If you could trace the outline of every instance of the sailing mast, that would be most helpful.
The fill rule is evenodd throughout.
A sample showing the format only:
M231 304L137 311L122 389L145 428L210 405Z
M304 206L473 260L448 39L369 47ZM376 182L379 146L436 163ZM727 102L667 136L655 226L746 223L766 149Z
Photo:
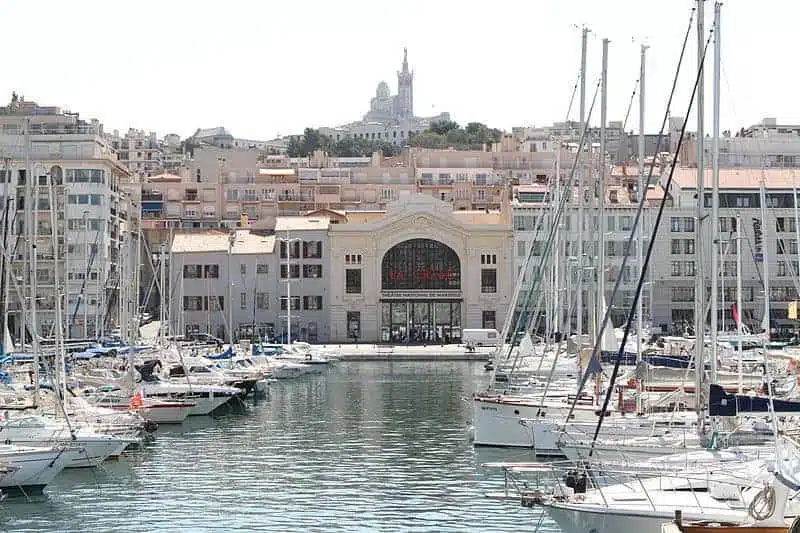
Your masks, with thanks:
M595 330L601 326L606 306L605 282L606 228L605 212L606 190L606 163L605 159L606 149L607 93L608 49L609 40L605 37L602 41L601 105L600 121L599 170L599 204L598 208L599 224L599 234L598 267L596 272L598 300L595 306Z
M704 406L701 396L703 382L704 362L705 305L703 267L703 254L701 225L703 221L704 205L704 85L704 60L705 44L704 27L704 0L697 0L698 74L697 91L697 168L695 238L695 307L694 311L695 347L695 400L698 422L698 433L703 436L704 430L703 416Z
M710 378L712 383L716 383L718 348L717 344L718 332L718 290L721 247L720 243L719 220L719 191L720 171L719 167L720 91L720 67L721 61L720 24L720 3L716 1L714 9L714 29L713 104L712 145L712 215L711 226L712 232L711 245L711 327L711 347ZM698 260L702 257L697 254Z
M736 322L738 342L738 391L741 395L743 391L743 354L742 337L743 333L742 320L742 256L741 243L742 239L741 218L737 213L736 220L736 260L737 268L736 295L736 315L732 317Z
M578 232L577 239L578 274L576 286L577 295L576 314L576 332L578 339L579 351L582 346L583 324L583 257L584 245L583 234L584 230L585 188L585 177L586 169L582 162L583 152L583 147L579 145L579 152L575 155L581 163L579 174L578 208L577 225ZM582 28L581 61L579 117L581 125L581 137L585 135L587 130L585 110L586 98L586 73L588 28Z
M764 314L762 320L762 326L764 329L764 341L766 345L770 340L770 298L769 275L769 254L767 245L769 228L766 225L767 220L765 178L766 180L765 172L762 168L762 176L760 184L760 205L761 217L762 239L763 266L764 284Z
M644 174L645 142L644 132L645 116L645 70L647 45L641 45L640 54L639 101L639 124L638 147L638 165L639 177L638 182L639 200L646 199L647 191ZM642 348L643 312L642 297L637 302L637 334L636 357L637 368L642 359ZM637 249L637 262L639 269L639 276L643 275L643 262L645 225L643 220L639 225ZM641 394L642 386L641 381L637 379L637 389L636 393L637 413L643 412ZM652 309L652 298L649 303Z

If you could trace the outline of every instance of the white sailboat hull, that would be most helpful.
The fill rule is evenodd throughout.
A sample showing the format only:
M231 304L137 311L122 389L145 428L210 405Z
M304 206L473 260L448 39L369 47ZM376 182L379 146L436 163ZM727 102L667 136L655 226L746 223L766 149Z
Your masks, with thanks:
M194 404L188 403L187 404L169 405L154 405L142 407L139 412L146 420L160 424L180 424L187 418L192 408L194 408Z
M63 470L70 459L69 454L56 448L22 448L6 446L4 451L0 455L0 461L6 468L0 475L0 489L6 491L30 493L40 491L47 485Z

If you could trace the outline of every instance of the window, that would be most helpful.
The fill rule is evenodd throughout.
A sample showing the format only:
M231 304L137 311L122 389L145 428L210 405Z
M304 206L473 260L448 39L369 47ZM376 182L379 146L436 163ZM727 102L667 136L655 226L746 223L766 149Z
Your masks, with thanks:
M194 279L202 277L202 265L184 265L183 270L183 275L184 279Z
M723 268L723 277L736 277L736 261L725 261L722 266Z
M183 307L184 311L203 311L203 297L199 296L183 296Z
M632 217L630 216L623 216L621 217L620 218L620 229L623 231L628 231L631 229L632 223Z
M219 265L214 264L212 265L204 265L204 278L219 278Z
M269 270L268 268L268 264L257 264L256 269L256 273L259 274L268 274Z
M384 255L381 265L381 286L383 290L456 289L460 289L460 261L455 251L440 242L430 239L412 239L397 244Z
M242 277L245 277L247 274L247 268L246 264L240 264L240 273Z
M608 216L607 219L607 228L605 228L609 231L615 231L615 218L617 217L612 216Z
M289 250L290 258L296 259L300 257L300 241L293 241L288 243L285 241L280 241L280 258L285 259L287 258L287 245L289 245Z
M671 287L671 302L694 302L694 287Z
M300 278L300 265L296 264L289 265L283 264L280 267L280 275L281 279L294 278Z
M683 219L684 227L684 231L687 232L694 232L695 230L695 222L694 218L690 217L684 217Z
M240 295L240 308L243 310L247 309L247 293L245 292L241 292Z
M682 254L683 252L681 244L681 239L672 239L671 242L671 252L673 255Z
M497 273L496 269L481 269L481 293L493 293L497 292Z
M517 242L517 255L520 257L525 257L527 254L527 242L521 240Z
M688 254L694 254L695 252L695 241L692 239L687 239L684 241L684 245L685 253Z
M264 292L257 292L256 295L256 308L259 310L269 310L269 294Z
M608 241L605 243L606 249L606 256L611 257L613 257L617 255L616 246L616 241Z
M695 262L693 261L686 261L684 264L684 274L687 276L695 276Z
M361 294L361 269L346 269L346 294Z
M346 254L345 257L345 264L350 265L360 265L362 262L362 258L361 254Z
M322 241L303 241L303 258L308 258L317 259L322 258Z
M673 232L680 232L681 230L681 218L679 217L670 217L670 231Z
M307 265L303 265L303 278L322 278L322 265L311 265L305 264Z
M496 258L496 254L481 254L481 264L484 265L495 265L497 260Z
M357 342L360 335L360 311L347 311L346 317L347 327L347 334L348 338L352 338Z
M778 261L778 265L777 274L778 277L785 277L787 274L786 262L784 261Z
M220 311L224 310L224 296L212 296L203 298L207 301L206 309L210 311Z
M482 329L496 329L496 311L492 310L484 310L482 313Z
M322 296L303 296L303 310L322 310L323 301Z
M682 274L681 262L679 261L672 261L671 264L671 275L674 276L681 276Z
M300 310L301 306L301 300L299 296L291 296L292 301L291 308L293 310ZM280 306L281 310L287 310L287 297L283 296L280 299Z
M777 252L779 255L788 254L796 255L798 250L797 245L797 241L794 239L779 239L777 242Z

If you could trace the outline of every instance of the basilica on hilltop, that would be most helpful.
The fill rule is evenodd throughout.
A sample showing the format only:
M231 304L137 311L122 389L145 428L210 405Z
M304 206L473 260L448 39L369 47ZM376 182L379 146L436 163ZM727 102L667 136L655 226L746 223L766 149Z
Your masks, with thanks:
M403 146L410 136L425 130L432 122L450 120L449 112L427 117L418 117L414 115L414 98L413 89L414 73L409 67L407 50L405 48L401 70L397 71L397 94L393 95L387 82L383 80L378 84L375 95L370 101L370 108L361 121L354 122L334 128L320 128L320 132L337 140L348 136L373 140L384 141Z

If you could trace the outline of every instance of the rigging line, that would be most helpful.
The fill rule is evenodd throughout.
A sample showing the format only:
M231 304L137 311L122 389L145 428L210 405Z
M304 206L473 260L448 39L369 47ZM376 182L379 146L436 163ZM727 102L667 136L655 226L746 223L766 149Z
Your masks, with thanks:
M646 276L644 275L651 258L655 243L655 238L667 201L679 155L680 149L684 139L688 120L684 120L680 134L667 181L664 187L664 193L657 213L647 251L641 270L634 297L633 304L629 312L624 333L607 390L603 406L599 414L598 422L589 452L589 457L591 457L593 449L601 428L605 413L613 393L613 389L626 343L632 326L635 307L640 297ZM694 103L699 83L702 78L704 65L708 48L714 33L711 29L703 50L702 59L699 66L686 115L688 117ZM696 359L695 366L695 372L701 371ZM695 391L695 398L700 399L700 391ZM697 359L700 354L694 354Z
M668 122L680 72L693 25L696 8L692 8L677 65L661 128L658 135L654 153L658 154L664 135L664 131ZM632 243L637 232L646 199L646 191L652 181L655 164L655 159L653 157L645 185L645 191L640 191L639 204L627 242L626 248L629 252L632 248ZM618 276L610 299L607 304L601 325L598 329L593 350L592 357L596 357L604 332L610 318L610 313L621 286L622 276ZM587 374L583 373L578 389L567 416L566 421L570 420L588 378ZM625 253L619 272L623 272L630 258L630 253ZM622 350L616 364L624 353L625 340L621 345ZM640 280L643 276L645 269L640 268ZM657 230L658 224L653 225L653 233ZM651 237L650 247L654 241ZM664 188L666 194L669 188ZM565 425L561 432L565 431Z
M640 83L640 79L635 79L634 86L623 122L622 129L622 134L624 135L630 115L636 94ZM618 143L616 158L618 161L622 150L622 142Z
M511 311L505 321L501 334L501 344L496 353L498 362L493 371L486 390L491 390L495 383L496 376L505 347L505 340L511 328L513 333L505 360L511 359L514 348L518 346L517 335L524 320L527 326L526 314L531 307L531 303L533 288L526 293L519 314L514 319L514 312L523 283L524 276L518 276L512 298L509 307ZM564 181L558 207L548 233L545 249L541 251L541 255L537 269L532 272L532 281L537 289L542 276L553 240L565 205L568 198L586 138L588 128L583 126L576 156L573 160L568 180ZM533 256L535 239L528 250L523 265L526 273ZM585 124L588 124L601 81L599 79ZM536 236L543 227L544 215L539 220L536 231ZM558 149L560 153L562 147L560 137ZM517 361L512 364L512 374Z
M569 124L569 117L571 113L579 85L580 81L580 70L573 87L565 119L565 124Z
M598 79L593 98L586 117L586 121L582 126L582 132L576 157L574 158L569 180L565 182L559 201L559 206L555 215L555 219L552 223L534 278L534 286L526 293L524 305L517 318L511 345L512 351L514 346L516 334L522 321L526 320L525 329L529 329L533 319L533 314L527 321L525 315L530 308L534 293L538 295L540 282L542 281L553 241L565 206L573 183L576 170L581 159L584 144L587 138L588 126L596 101L602 79ZM533 242L528 254L533 254L534 247ZM539 309L534 307L533 311L538 317ZM510 371L513 372L514 366Z

